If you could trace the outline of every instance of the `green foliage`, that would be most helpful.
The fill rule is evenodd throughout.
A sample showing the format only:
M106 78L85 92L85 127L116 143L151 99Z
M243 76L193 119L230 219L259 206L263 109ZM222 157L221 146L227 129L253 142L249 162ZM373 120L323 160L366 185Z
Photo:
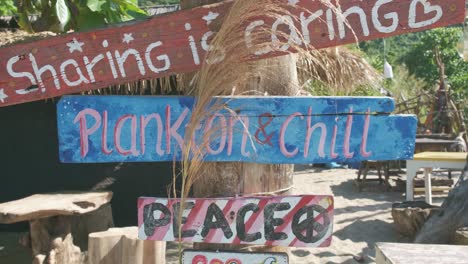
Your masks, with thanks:
M436 46L440 51L441 59L445 66L445 72L453 88L454 86L453 81L456 81L456 85L462 85L467 83L459 73L464 71L465 77L468 78L467 63L460 57L456 46L462 33L461 29L457 28L440 28L424 32L420 39L406 55L405 57L401 58L401 61L406 64L411 74L413 74L424 79L429 84L434 84L439 78L439 70L434 55Z
M436 61L434 57L434 48L438 47L440 51L440 57L445 66L445 74L450 85L450 90L451 98L460 106L464 106L464 109L459 109L465 112L465 117L468 117L468 109L467 105L468 101L468 62L464 61L457 49L457 44L463 31L459 28L442 28L424 32L420 40L402 61L407 64L411 73L424 79L429 87L437 82L439 78L439 72Z
M460 98L467 95L468 87L468 62L465 62L460 56L457 47L462 31L460 28L452 27L454 28L440 28L427 31L397 36L385 39L385 49L383 39L360 43L359 47L364 51L369 62L378 70L383 71L383 65L384 57L392 66L405 65L410 75L413 75L418 78L424 80L426 90L433 88L439 78L439 70L435 59L434 52L435 47L439 48L441 59L445 66L445 73L450 84L453 90L454 95Z
M420 123L424 123L426 119L429 110L431 110L427 108L427 102L431 100L433 97L421 96L424 92L426 88L426 83L423 79L419 78L414 75L410 74L406 66L402 65L398 65L394 67L394 79L385 79L384 85L385 89L390 92L392 96L395 100L397 107L396 111L398 112L404 110L404 108L413 106L419 108L412 113L416 114ZM410 100L410 103L403 103L408 100ZM421 105L415 105L420 101ZM397 106L402 103L402 107ZM418 101L413 99L418 98Z
M306 89L308 92L314 96L331 96L333 92L332 89L331 89L322 83L318 81L310 81L307 86Z
M426 82L422 79L417 77L409 72L406 66L402 65L398 65L394 67L394 79L387 79L384 84L385 89L389 91L393 96L397 102L401 102L419 95L424 91L426 86Z
M394 79L385 83L384 85L386 89L391 91L397 102L406 99L412 98L418 95L422 91L426 91L434 95L440 75L439 70L435 56L435 50L438 49L441 60L445 67L445 74L451 87L450 92L450 96L454 101L465 113L465 117L468 117L468 63L461 57L457 48L462 32L462 28L458 27L451 27L447 28L440 28L422 32L397 36L385 39L385 51L383 39L360 43L359 47L364 51L369 62L378 70L383 71L383 67L384 57L394 68ZM425 116L429 110L421 108L419 112L421 121Z
M402 63L400 59L406 55L419 40L422 32L415 33L402 35L387 38L364 42L359 43L359 47L365 54L366 58L369 62L373 66L378 70L383 71L384 60L386 60L392 65L397 65Z
M310 81L307 86L306 89L311 95L316 96L381 96L378 90L373 87L367 86L360 86L355 89L354 88L352 92L348 92L342 89L333 89L329 87L323 83L319 81Z
M116 23L146 17L146 13L138 7L137 0L24 0L22 1L18 0L18 7L19 23L22 28L30 32L34 32L50 30L56 32L65 32L69 30L81 31ZM29 15L36 15L40 15L38 20L32 23L29 19Z
M0 15L5 16L12 15L16 13L17 12L16 7L13 0L0 0Z

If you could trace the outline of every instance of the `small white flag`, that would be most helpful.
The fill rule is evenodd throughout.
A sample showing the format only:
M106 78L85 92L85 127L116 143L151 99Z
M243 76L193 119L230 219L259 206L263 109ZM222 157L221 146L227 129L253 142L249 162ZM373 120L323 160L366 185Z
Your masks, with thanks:
M393 77L393 70L391 65L386 61L385 60L384 67L384 78L388 79L392 79Z

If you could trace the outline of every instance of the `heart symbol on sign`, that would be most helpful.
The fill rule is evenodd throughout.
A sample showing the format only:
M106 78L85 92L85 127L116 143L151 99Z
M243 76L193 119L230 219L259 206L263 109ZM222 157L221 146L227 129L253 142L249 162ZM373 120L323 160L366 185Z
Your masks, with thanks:
M439 21L442 16L443 12L441 7L438 5L430 5L432 4L426 1L428 0L413 0L410 5L409 14L409 26L412 28L419 28L428 26L433 24L438 21ZM416 8L418 4L422 4L424 8L424 15L435 12L435 16L430 19L424 21L416 22L417 11Z

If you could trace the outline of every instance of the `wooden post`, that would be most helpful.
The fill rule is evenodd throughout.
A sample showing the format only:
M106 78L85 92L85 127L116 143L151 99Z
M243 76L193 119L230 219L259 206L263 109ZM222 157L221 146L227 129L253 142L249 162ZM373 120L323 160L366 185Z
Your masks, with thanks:
M283 190L282 194L290 193L293 182L292 178L294 165L257 164L253 163L215 162L212 163L205 163L203 169L206 173L194 183L193 188L194 197L209 197L243 195L270 192L275 192ZM299 90L296 66L296 55L287 55L281 57L257 61L257 65L260 67L267 65L273 74L267 79L253 80L247 90L253 90L263 94L266 92L269 95L297 95ZM238 249L242 247L228 244L210 244L200 243L193 246L198 249ZM209 4L219 2L219 0L181 0L181 5L182 9L190 8L204 4ZM263 247L257 251L287 252L287 248L277 247Z
M151 263L164 264L166 256L165 257L166 242L160 241L144 241L138 239L138 227L127 227L123 228L111 228L106 231L93 233L89 235L88 264L125 264L129 263L136 264L149 264Z

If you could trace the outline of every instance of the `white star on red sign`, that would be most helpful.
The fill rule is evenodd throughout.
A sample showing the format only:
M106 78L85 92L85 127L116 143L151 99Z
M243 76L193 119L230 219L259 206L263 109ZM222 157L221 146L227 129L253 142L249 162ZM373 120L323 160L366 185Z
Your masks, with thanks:
M123 36L122 42L126 42L124 43L128 44L135 39L133 38L132 33L124 33L124 38Z
M209 24L219 16L219 13L215 13L211 11L209 11L209 13L205 16L203 16L203 20L205 20L208 26L208 24Z
M4 93L4 89L0 89L0 100L3 104L5 101L5 100L8 96Z
M80 52L84 51L82 49L82 47L84 44L83 42L79 42L76 38L73 38L73 41L66 44L69 48L69 52L71 53L75 51L75 50Z

